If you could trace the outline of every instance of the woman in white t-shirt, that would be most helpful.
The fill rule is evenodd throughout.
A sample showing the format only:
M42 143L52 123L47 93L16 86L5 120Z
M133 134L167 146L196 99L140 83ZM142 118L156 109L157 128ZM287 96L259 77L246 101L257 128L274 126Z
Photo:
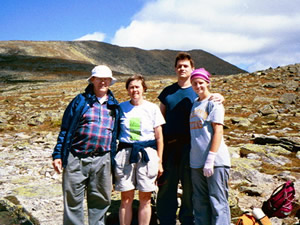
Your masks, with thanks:
M205 224L206 225L230 225L230 211L228 201L228 185L230 162L230 156L227 147L224 142L223 137L224 109L223 105L209 100L211 94L209 90L210 78L211 74L202 67L193 71L190 78L193 89L199 97L195 101L192 107L190 117L190 126L191 142L190 161L191 173L193 188L193 204L195 221L195 225Z
M115 168L115 189L121 192L121 203L119 211L119 215L120 225L131 224L132 216L132 203L134 199L134 193L135 189L139 190L139 201L138 218L139 224L146 225L150 223L151 215L151 194L156 188L155 180L163 173L162 161L163 145L162 126L165 122L164 118L160 111L159 107L155 104L148 101L143 98L143 94L147 89L144 77L140 75L135 75L126 80L126 88L131 99L120 104L121 112L120 124L119 145L117 154L115 158L116 165Z

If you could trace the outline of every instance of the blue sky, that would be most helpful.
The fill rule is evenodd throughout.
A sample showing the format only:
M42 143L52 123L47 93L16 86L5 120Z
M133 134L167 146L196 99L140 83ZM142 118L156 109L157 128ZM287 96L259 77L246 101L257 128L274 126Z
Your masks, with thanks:
M300 0L291 0L287 1L277 0L215 0L211 1L203 0L191 0L187 1L177 0L22 0L7 0L1 2L0 13L0 40L68 41L79 40L95 40L122 46L131 46L146 49L161 49L184 50L201 49L217 56L231 63L251 72L300 62Z
M113 37L115 31L117 31L120 27L129 25L131 17L141 9L145 1L141 0L53 0L8 0L1 3L0 12L0 30L6 32L1 32L0 36L0 40L34 40L38 41L51 40L57 40L70 41L81 37L87 34L98 32L105 33L108 39Z

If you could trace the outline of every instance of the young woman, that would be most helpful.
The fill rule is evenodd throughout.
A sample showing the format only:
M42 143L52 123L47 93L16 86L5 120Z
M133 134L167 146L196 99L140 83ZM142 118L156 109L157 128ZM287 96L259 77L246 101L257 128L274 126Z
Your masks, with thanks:
M211 94L209 90L210 78L210 73L203 68L195 69L191 74L191 83L193 89L199 97L195 101L192 108L190 116L190 125L191 143L190 162L193 190L193 202L195 221L196 225L204 224L207 225L230 225L230 211L228 203L228 183L230 163L230 156L227 147L224 142L223 137L224 111L223 105L209 100Z
M127 80L126 87L130 100L120 104L121 111L120 126L120 130L118 152L115 158L116 163L115 172L116 190L121 192L121 203L119 211L119 215L120 225L130 225L132 218L132 204L134 197L134 193L135 189L139 190L139 204L138 217L139 225L149 225L151 217L151 194L156 188L155 182L157 177L161 175L163 171L162 164L163 142L162 126L165 122L164 118L160 111L159 107L155 104L148 101L143 98L143 93L148 89L142 75L134 75Z

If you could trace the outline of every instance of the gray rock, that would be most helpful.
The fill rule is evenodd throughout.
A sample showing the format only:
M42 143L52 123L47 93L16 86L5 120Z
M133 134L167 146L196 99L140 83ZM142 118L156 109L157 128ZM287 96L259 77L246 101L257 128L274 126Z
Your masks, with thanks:
M299 86L298 82L296 81L287 81L285 84L285 86L286 90L291 91L296 91Z
M251 121L251 122L256 120L257 118L261 117L261 114L257 113L252 113L254 114L250 114L248 117L248 120Z
M254 153L249 153L247 156L248 159L258 160L262 158L258 155Z
M269 103L276 100L275 98L271 98L263 96L255 96L255 99L254 97L253 102L268 102Z
M275 166L284 166L286 164L292 162L289 159L283 156L267 155L269 156L264 156L263 155L262 160L265 162Z
M268 83L263 84L263 87L268 88L277 88L283 84L276 82L270 82Z
M271 114L275 114L275 116L278 112L273 105L266 105L264 106L257 111L262 114L264 116L270 115Z
M253 135L253 141L255 144L259 144L264 145L269 144L273 145L276 144L276 145L288 150L292 152L298 152L300 149L300 138L298 137L284 137L280 138L273 135L274 136L260 135Z
M299 75L299 73L300 69L299 71L298 68L295 66L290 66L292 67L288 67L288 71L291 73L296 74L294 75Z
M297 95L293 93L286 93L282 95L279 100L279 103L290 104L295 104L297 99Z
M251 125L251 123L247 118L239 117L234 117L232 118L231 119L232 123L238 126L247 127Z
M239 191L244 193L248 195L249 196L262 196L263 192L264 194L264 189L261 187L245 186L241 186L239 189Z
M3 224L17 224L36 225L40 225L39 221L30 214L28 212L23 206L19 204L18 200L14 197L13 196L9 196L9 197L0 199L0 223ZM15 204L9 200L10 199L14 200Z

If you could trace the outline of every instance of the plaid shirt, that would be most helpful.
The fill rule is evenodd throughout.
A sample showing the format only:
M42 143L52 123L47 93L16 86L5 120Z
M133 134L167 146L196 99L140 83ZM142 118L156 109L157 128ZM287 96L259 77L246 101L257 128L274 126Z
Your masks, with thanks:
M93 151L100 152L106 152L111 150L110 146L112 139L112 134L114 123L115 118L111 114L111 110L107 109L107 104L106 100L102 105L97 100L87 111L80 120L80 122L74 136L72 148L75 152L81 154L85 154L89 153Z

